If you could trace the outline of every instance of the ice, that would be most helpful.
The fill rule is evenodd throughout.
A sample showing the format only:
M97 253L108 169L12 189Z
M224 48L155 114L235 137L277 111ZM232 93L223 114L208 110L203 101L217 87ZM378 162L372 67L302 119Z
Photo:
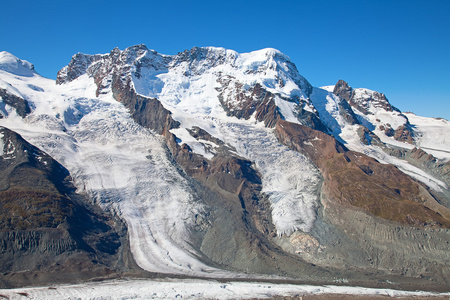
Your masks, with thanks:
M115 212L125 220L129 229L131 251L138 265L151 272L211 277L234 277L242 275L216 269L199 261L200 254L189 243L189 230L196 214L201 213L205 208L192 192L188 181L171 162L162 137L134 122L126 108L112 97L110 89L96 98L97 85L86 73L63 85L55 85L55 81L44 78L33 72L30 76L18 76L0 69L0 86L28 100L33 112L23 119L13 112L0 120L0 124L18 132L27 140L48 153L68 169L79 192L86 193L105 210ZM315 221L321 182L320 173L306 157L279 144L272 131L253 118L242 120L227 116L219 101L219 77L228 76L232 83L242 84L244 90L256 84L275 94L275 102L286 120L298 122L294 112L299 104L286 98L298 99L312 112L316 108L321 118L336 137L345 142L349 148L369 155L387 163L392 163L435 189L446 188L445 184L411 165L389 156L376 147L364 145L356 138L357 126L348 124L339 114L339 99L325 89L314 89L310 102L301 87L306 83L286 57L272 48L243 54L220 48L206 48L200 50L194 64L182 59L182 55L168 57L141 47L135 58L129 57L132 83L137 92L145 96L158 98L166 109L171 111L173 119L181 123L180 128L171 130L181 142L188 144L193 151L209 159L214 157L217 144L193 138L187 130L198 126L235 149L237 155L249 160L262 177L262 192L267 195L272 207L272 218L278 234L289 234L296 230L310 231ZM434 139L432 133L437 127L444 136L449 127L445 121L427 128L425 120L411 118L414 125L421 130L420 143L434 149L448 149L449 142L446 138ZM404 117L387 115L382 120L393 124ZM151 57L153 64L139 69L134 62L148 63Z
M267 194L271 203L273 221L279 235L284 234L289 234L296 230L310 231L316 218L316 209L318 202L318 196L320 188L320 173L305 156L282 145L277 140L272 129L265 128L263 122L257 122L253 119L246 121L222 115L218 117L198 116L194 119L190 114L176 112L173 117L181 122L181 128L189 128L193 125L198 126L236 149L238 155L254 163L257 171L261 174L262 180L263 193ZM191 147L196 147L191 138L185 138L183 133L181 140L188 143ZM179 133L185 129L177 129L170 132Z
M3 138L4 136L2 132L0 132L0 156L3 156L4 152L4 143Z
M10 53L5 51L1 51L0 54L0 70L6 71L6 72L21 76L32 76L35 74L34 70L34 66L30 63L24 60L21 60L16 57Z
M228 123L216 122L215 126L220 131L223 138L226 142L236 148L238 154L255 163L257 171L262 175L262 192L268 195L272 208L272 218L278 234L290 234L297 229L307 232L311 229L316 218L316 209L318 202L318 192L320 188L320 176L318 171L306 157L299 153L291 150L279 143L270 129L264 128L262 124L250 124L242 122Z
M158 98L168 110L176 109L193 114L200 113L215 116L224 112L218 100L218 93L217 88L221 87L218 78L227 78L244 86L253 86L258 83L267 90L280 96L276 102L287 118L291 116L294 103L283 100L280 97L287 98L297 97L308 103L307 97L299 85L305 80L292 66L288 64L289 58L277 50L271 48L242 54L221 48L208 47L199 50L199 58L193 62L187 61L178 61L176 57L172 57L171 63L159 64L157 69L141 69L141 76L132 76L133 84L137 92L145 96ZM292 121L298 122L295 117L291 117ZM284 84L280 84L279 80L283 80Z
M314 88L312 94L310 96L315 108L317 109L319 116L321 120L327 127L334 136L339 139L339 136L343 129L350 124L340 115L339 110L339 104L341 100L340 98L336 96L331 92L321 88Z
M415 139L416 147L424 149L428 153L432 154L436 157L445 161L450 160L450 122L445 119L441 119L422 117L416 115L412 113L405 113L418 135Z
M299 85L303 79L289 62L289 58L277 50L271 48L242 54L221 48L208 47L199 50L195 61L178 61L174 57L172 63L154 70L141 71L141 76L132 76L133 83L137 92L145 96L158 98L165 107L172 112L172 117L181 123L181 128L171 130L181 142L188 144L193 151L210 159L215 153L208 150L205 142L195 140L186 130L195 125L237 149L239 155L255 163L256 168L262 175L263 192L267 194L272 205L273 220L279 234L288 234L296 230L310 231L315 219L315 210L317 203L319 173L305 157L279 144L271 131L254 121L242 121L227 116L219 101L220 79L227 78L230 88L235 84L242 85L243 89L259 84L267 90L276 94L274 101L287 121L299 123L294 113L298 103L284 100L283 97L304 99L306 109L313 110L312 106ZM231 105L237 107L239 103L231 100L236 97L227 97L233 90L228 87L224 98L229 98Z
M291 297L296 298L300 296L326 295L331 298L335 295L341 295L379 296L408 298L423 297L438 297L442 298L450 296L450 293L439 293L397 290L384 288L372 288L326 285L322 286L285 284L262 282L243 282L231 281L221 282L210 280L178 279L162 279L158 280L118 280L70 285L57 285L49 287L39 287L12 289L2 289L1 293L7 299L22 299L26 297L32 299L44 299L49 300L58 299L222 299L269 299L281 297Z
M358 137L357 132L359 125L350 125L339 113L338 103L342 101L328 90L321 88L314 88L311 97L313 103L317 110L322 121L330 130L333 135L340 141L344 143L351 150L362 153L374 158L383 163L396 165L403 172L425 184L436 191L441 191L448 188L446 184L433 176L403 160L390 156L377 146L363 144ZM438 153L438 157L446 157L450 158L450 151L444 149L450 149L450 126L448 122L449 121L418 117L412 114L406 114L412 125L415 129L422 134L421 137L416 138L416 145L412 145L407 143L396 141L392 137L388 137L379 128L372 125L382 123L386 124L389 123L394 129L403 124L407 121L405 117L396 111L390 112L380 108L371 107L373 114L366 115L355 109L354 111L360 116L360 120L366 120L366 126L371 127L384 143L401 148L410 149L414 147L426 146L425 151L434 150ZM371 97L376 92L366 89L355 89L357 96L363 99Z

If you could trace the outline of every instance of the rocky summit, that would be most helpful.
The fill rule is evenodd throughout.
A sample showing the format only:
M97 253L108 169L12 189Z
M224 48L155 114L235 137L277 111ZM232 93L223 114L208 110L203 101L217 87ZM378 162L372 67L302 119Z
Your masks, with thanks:
M116 48L106 54L75 54L68 65L58 72L56 81L39 76L32 64L3 51L0 55L0 286L11 287L82 281L107 278L165 276L281 281L438 291L448 291L450 287L450 123L444 119L425 118L395 108L384 94L364 88L354 88L341 79L333 86L313 87L287 56L273 48L245 53L215 47L195 48L172 55L163 55L140 44L122 50Z

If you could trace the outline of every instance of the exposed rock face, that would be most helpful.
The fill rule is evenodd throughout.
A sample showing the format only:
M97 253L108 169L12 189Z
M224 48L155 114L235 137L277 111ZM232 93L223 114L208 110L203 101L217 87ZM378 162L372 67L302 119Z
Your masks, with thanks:
M25 141L17 134L1 126L0 131L3 147L0 158L0 235L1 271L4 275L0 281L1 286L19 286L25 284L38 284L55 275L54 282L65 282L96 277L113 276L119 272L135 267L124 254L127 246L126 229L122 223L107 215L99 209L89 205L83 197L74 193L75 189L70 182L69 172L45 153Z
M208 266L233 271L284 276L310 282L328 284L342 280L354 285L383 286L408 288L420 286L448 290L450 274L450 252L449 245L450 211L443 202L435 201L436 194L390 165L382 164L366 155L348 150L346 146L324 132L331 132L334 125L352 124L363 144L386 147L374 132L384 125L386 134L408 142L408 120L391 106L384 95L364 89L353 89L341 79L332 92L341 99L327 93L316 102L322 105L333 104L333 114L320 109L321 117L308 97L314 98L311 85L302 77L287 57L273 49L261 51L249 59L233 51L219 48L194 48L171 56L161 55L140 44L121 51L117 48L104 55L75 54L69 65L58 73L57 84L64 84L84 76L92 78L97 86L96 95L110 104L110 95L125 106L136 123L161 135L154 139L159 143L165 139L161 157L188 186L189 200L205 206L191 214L195 220L186 228L189 254ZM11 160L0 166L0 198L12 214L1 218L0 249L4 254L8 285L28 264L34 272L70 274L60 281L100 276L111 276L124 271L137 269L128 254L125 228L113 218L87 204L88 200L74 194L72 185L63 179L69 175L65 169L48 166L58 164L37 149L27 150L32 156L16 156L5 136L1 155ZM251 118L272 128L280 142L307 156L301 163L319 168L322 174L309 181L286 177L298 185L316 185L311 197L317 201L313 203L311 227L277 232L272 218L270 192L264 193L261 164L239 156L242 151L240 142L229 146L219 135L239 127L216 128L229 121L223 115L223 110L229 115L240 119L239 124ZM431 169L439 162L417 151L399 151L399 156L421 161ZM394 112L405 128L396 125L397 131L383 121L375 122L379 111ZM270 137L249 134L246 138L260 139L271 146L263 149L276 149L279 145ZM204 100L203 95L207 98L208 111L199 113L192 107ZM211 150L204 156L195 151L195 141ZM448 164L435 168L448 173ZM278 164L280 153L270 153ZM245 128L255 129L257 125L247 123ZM271 134L273 130L259 128L265 134ZM293 200L307 202L311 200L299 197ZM302 125L291 123L284 119L299 121ZM173 249L163 248L171 257ZM282 146L282 151L293 153ZM270 174L280 177L280 172ZM211 113L215 108L220 114ZM29 264L32 258L37 264ZM192 111L196 112L184 119Z
M414 132L406 116L402 114L398 109L391 105L384 94L362 88L356 89L351 88L348 83L342 80L339 80L334 87L333 93L343 99L343 105L339 109L341 114L349 124L360 124L369 122L372 130L376 127L380 130L384 132L386 136L391 137L398 141L414 144ZM370 116L367 120L360 121L351 108L352 107L366 116L373 115L378 116L378 112L392 112L396 123L401 123L393 128L390 123L384 122L377 118L376 119L376 125L371 120ZM363 117L359 117L359 119L364 119ZM367 127L367 123L363 125ZM371 135L375 135L373 131ZM366 143L364 139L361 140Z
M257 84L253 87L247 90L243 89L243 85L238 82L231 80L222 78L220 81L222 87L216 89L220 92L219 96L219 100L229 116L233 116L240 118L248 119L256 112L255 116L258 121L264 121L265 125L269 127L274 127L278 119L282 117L275 103L275 95L263 89L261 85ZM230 87L230 85L234 85L234 87ZM229 96L231 92L232 97Z
M348 83L340 79L336 84L333 91L334 94L342 99L346 100L350 105L365 114L373 113L373 108L380 109L380 108L390 112L395 111L400 112L398 109L391 105L384 94L362 88L354 89L349 86Z
M446 184L450 185L450 161L446 162L439 161L437 158L420 148L415 147L409 150L403 149L386 149L385 151L392 155L406 160L410 163L416 166L428 171L442 179Z
M4 89L0 89L0 100L4 103L10 106L15 109L16 113L23 118L28 114L32 111L31 110L28 103L25 99L18 97L9 93ZM0 116L2 113L1 107L0 106ZM6 111L3 111L3 114L6 114Z
M446 219L448 209L441 207L436 211L431 210L427 202L436 202L433 197L419 184L393 166L382 164L371 158L359 153L349 151L332 137L322 133L303 126L279 120L276 127L276 134L280 141L288 146L309 156L321 171L325 179L324 190L329 198L342 205L349 205L358 207L376 216L405 224L423 226L439 226L450 228L450 219Z
M379 137L371 131L365 127L364 126L360 126L357 132L360 139L363 144L368 145L374 145L383 147L384 145L381 141Z
M450 274L448 244L442 243L450 236L450 209L439 204L426 189L391 165L384 165L362 154L350 151L330 136L303 126L279 120L275 132L280 142L307 155L320 169L324 177L322 201L323 206L319 212L320 217L309 236L292 237L289 244L282 240L278 241L286 251L295 252L309 262L324 266L329 265L345 267L349 265L365 268L373 267L394 274L406 276L429 276L441 281L444 286L449 283L441 277L434 277L434 273ZM423 244L430 245L428 249L421 249ZM431 252L444 255L430 255Z
M395 140L408 143L410 144L414 144L413 133L413 131L410 125L407 122L407 124L400 126L395 130L394 137Z
M112 85L113 94L116 99L124 104L128 108L129 108L133 118L139 124L145 127L155 130L157 133L162 134L166 131L178 127L178 123L171 118L171 113L166 109L162 105L157 99L144 97L135 93L130 87L130 82L127 82L125 87L122 82L117 76L113 76Z
M369 91L365 89L357 89L353 91L351 99L349 100L349 104L365 114L371 113L371 107L383 109L390 112L395 111L400 112L398 109L391 105L384 94L374 91Z
M360 124L356 115L347 101L348 100L343 99L340 103L339 101L339 112L342 117L351 125Z
M200 76L219 66L225 65L232 70L238 69L238 53L220 48L201 48L195 47L173 56L165 56L148 49L145 45L136 45L121 51L117 48L104 55L88 55L79 53L73 56L69 65L60 70L57 77L57 84L62 84L73 80L84 74L94 78L97 85L97 95L106 93L112 88L114 93L118 92L120 86L128 90L133 78L140 79L142 70L147 69L156 72L167 72L176 68L184 70L183 75L187 78L191 76ZM277 85L283 87L287 79L292 80L301 89L303 97L297 96L275 95L257 83L249 86L245 85L232 75L224 74L220 71L213 73L221 87L216 88L219 93L218 97L228 115L248 119L254 112L258 121L264 121L267 127L275 127L276 119L283 117L275 103L275 97L291 102L296 105L296 115L302 123L319 130L327 130L319 118L314 108L307 97L312 93L312 87L306 79L299 74L294 64L283 54L275 50L267 50L265 54L267 62L261 65L255 70L251 69L247 70L248 74L260 74L264 76L269 72L277 73Z
M333 91L334 94L342 99L346 100L348 102L350 101L353 95L353 90L348 84L348 83L342 80L339 80L336 84Z

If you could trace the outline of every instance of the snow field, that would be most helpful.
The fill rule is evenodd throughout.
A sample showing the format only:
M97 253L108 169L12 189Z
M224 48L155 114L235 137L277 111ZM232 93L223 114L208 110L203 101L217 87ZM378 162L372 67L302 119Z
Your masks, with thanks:
M450 296L450 292L438 294L427 292L418 292L382 289L341 286L321 286L282 284L255 282L220 282L209 280L192 280L164 279L160 280L119 280L71 285L64 285L48 287L41 287L0 290L0 295L12 299L23 299L25 294L28 299L64 300L86 299L97 300L115 299L119 300L132 299L222 299L267 299L276 296L298 296L328 294L343 294L367 296L372 295L381 295L393 297L440 296Z
M272 129L265 128L263 123L252 119L246 121L231 117L227 117L224 113L216 117L201 115L193 115L173 110L173 117L180 122L182 128L189 128L195 124L236 149L236 154L254 163L256 169L262 177L262 192L268 195L272 210L272 218L278 234L290 234L297 229L307 232L311 229L316 218L316 209L318 202L318 196L320 188L320 173L305 156L282 145L277 140ZM192 141L187 132L177 135L183 143L187 143L194 151L207 157L212 154L204 154L203 149L196 151L199 147L197 141ZM183 129L175 129L170 131L176 134L186 131Z
M417 146L423 149L427 152L442 160L446 161L450 160L450 123L448 120L423 117L418 116L412 113L405 113L411 124L419 134L415 141Z
M202 211L203 206L195 200L186 181L169 161L162 138L134 122L126 109L109 94L95 97L96 85L86 74L69 83L59 86L52 80L42 78L25 65L30 72L22 76L16 76L1 70L0 87L29 101L34 111L23 120L12 110L6 118L0 119L0 124L12 129L59 161L71 172L78 191L86 193L106 210L114 210L126 220L129 229L131 250L139 266L149 271L166 273L213 277L238 276L203 265L188 242L188 229L194 219L194 215ZM296 104L282 99L282 97L297 97L305 101L306 109L317 109L322 120L347 147L374 157L384 163L393 163L409 174L436 189L446 188L445 184L417 168L387 155L377 147L364 145L355 138L357 127L346 123L339 113L339 99L323 89L314 89L311 98L314 104L308 102L299 85L304 78L285 61L279 52L269 49L243 54L212 47L207 54L213 57L209 60L200 60L193 64L182 61L167 65L166 56L160 56L150 50L140 54L136 61L150 57L156 62L150 67L140 68L140 75L132 73L133 84L137 92L145 96L156 97L172 112L172 117L181 123L181 128L172 130L182 142L189 144L194 151L208 158L213 158L215 144L194 140L186 130L196 125L235 148L237 154L255 163L255 167L262 177L263 192L267 194L272 205L273 220L279 235L291 233L296 230L309 231L314 223L320 187L320 173L304 156L279 144L272 131L253 119L243 120L227 117L218 100L219 76L225 74L248 89L258 83L267 90L276 94L275 101L281 112L289 121L298 122L293 112ZM411 123L422 131L421 143L435 149L449 149L450 141L433 138L436 128L427 127L424 120L412 118ZM225 51L227 64L216 64L214 57L217 51ZM448 128L441 124L440 133L445 136ZM398 116L391 120L383 116L383 121L396 122ZM132 70L138 72L133 60Z

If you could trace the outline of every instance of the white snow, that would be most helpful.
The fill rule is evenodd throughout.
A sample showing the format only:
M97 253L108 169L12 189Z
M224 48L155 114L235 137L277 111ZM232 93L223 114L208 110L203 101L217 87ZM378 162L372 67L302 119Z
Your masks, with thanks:
M4 136L2 132L0 132L0 156L3 156L4 152L4 143L3 138Z
M338 104L340 103L341 99L328 90L321 88L314 88L312 93L310 97L314 105L318 112L319 116L321 120L327 127L334 136L339 139L340 134L342 130L349 125L345 120L340 114Z
M422 117L416 115L412 113L405 113L416 132L419 133L415 140L416 147L420 148L438 158L446 161L450 160L450 122L445 119L441 119Z
M450 293L438 293L414 291L405 291L390 289L337 286L330 285L322 286L284 284L261 282L220 282L209 280L169 279L161 279L159 280L118 280L70 285L57 285L49 287L38 287L1 290L1 295L11 300L24 298L53 300L74 299L89 299L93 300L108 299L222 299L270 299L277 296L292 297L329 294L331 299L334 295L358 295L362 296L369 295L410 298L422 296L448 297Z
M206 265L198 260L199 255L190 245L188 232L195 215L203 212L204 206L192 193L188 182L169 161L162 137L136 124L123 106L112 98L111 92L95 97L96 85L86 73L69 83L58 87L53 80L46 79L33 72L18 76L0 68L0 86L27 100L32 108L32 113L23 119L11 110L5 118L0 119L0 124L17 132L30 142L48 153L69 170L79 191L84 192L105 209L118 213L126 222L129 230L131 250L138 265L153 272L213 277L238 277L243 275L219 270ZM243 120L227 116L218 99L222 84L217 80L225 78L231 82L229 86L240 83L246 91L257 83L275 95L275 102L287 120L298 123L294 113L298 104L283 99L296 97L311 111L317 109L321 118L333 134L350 148L376 158L385 163L392 163L435 189L446 188L445 184L411 165L389 156L376 147L363 145L355 138L357 127L346 123L339 113L338 106L340 99L326 89L314 89L310 102L299 86L304 79L286 61L287 57L272 48L243 54L221 48L210 47L195 64L174 60L168 65L167 57L150 50L141 52L132 63L132 78L135 89L144 96L157 97L165 107L171 111L174 119L180 122L181 128L171 130L184 143L188 144L193 151L209 158L214 157L217 144L194 139L186 129L198 126L236 149L236 154L251 161L262 177L263 192L267 194L272 206L273 221L279 234L289 234L296 230L309 231L314 223L320 188L320 174L310 161L299 153L279 144L272 131L253 119ZM412 117L411 123L423 133L419 142L444 155L449 148L450 143L447 138L433 139L433 131L448 137L448 122L438 121L431 126L424 120ZM157 60L151 67L141 68L139 74L135 63L149 58ZM382 115L382 122L396 123L403 116ZM14 59L4 53L3 65L14 65ZM222 54L225 63L216 60ZM109 293L106 288L99 291L100 294ZM22 61L21 66L32 68Z
M326 85L328 86L323 86L319 87L319 88L327 91L332 93L335 87L335 85Z
M385 99L383 94L364 88L357 88L352 90L354 94L352 101L356 102L368 112L367 114L355 108L354 111L359 117L362 124L382 138L383 137L394 141L393 137L387 137L380 128L381 125L387 128L391 127L394 131L400 126L407 124L407 119L399 112L394 110L392 111L387 111L385 107L390 105L388 101Z
M226 78L231 81L230 86L235 83L242 84L244 88L259 84L269 91L280 96L291 98L295 96L308 102L306 96L296 83L305 79L296 72L292 71L284 60L289 58L274 49L266 49L242 54L221 48L208 47L204 58L191 63L174 59L170 65L158 65L158 69L147 69L141 72L142 77L133 76L133 83L137 92L141 95L158 98L168 110L176 109L189 113L200 113L215 116L222 113L223 109L218 100L218 88L222 87L217 78ZM286 111L282 109L282 113L293 114L290 106ZM223 64L218 62L218 58L224 58ZM285 84L281 85L277 78L283 80ZM141 56L136 63L145 57ZM149 50L147 55L152 55ZM279 99L279 101L285 102L287 101Z
M318 203L318 191L320 187L320 176L318 171L309 160L299 153L291 150L277 141L271 129L265 128L262 123L250 122L222 116L221 118L203 117L203 128L226 143L234 147L239 155L255 163L256 170L262 175L263 192L267 194L272 205L272 215L278 234L289 234L296 230L302 230L306 232L310 230L316 217L315 209Z
M35 74L33 65L25 60L21 60L16 57L10 53L5 51L1 51L0 54L0 70L8 72L16 75L23 76L32 76Z
M229 117L224 114L216 117L201 115L193 115L173 110L173 117L181 123L181 128L170 130L176 134L180 134L180 139L194 149L197 147L197 153L202 153L206 149L198 149L201 145L190 136L184 128L190 128L195 125L203 129L236 149L238 155L255 163L256 170L261 174L263 190L269 197L272 207L272 215L278 234L289 234L296 230L310 231L316 217L315 209L318 203L318 191L320 187L320 176L318 171L305 156L280 144L275 137L271 129L265 128L263 124L251 119L247 121ZM203 155L212 155L210 152Z

